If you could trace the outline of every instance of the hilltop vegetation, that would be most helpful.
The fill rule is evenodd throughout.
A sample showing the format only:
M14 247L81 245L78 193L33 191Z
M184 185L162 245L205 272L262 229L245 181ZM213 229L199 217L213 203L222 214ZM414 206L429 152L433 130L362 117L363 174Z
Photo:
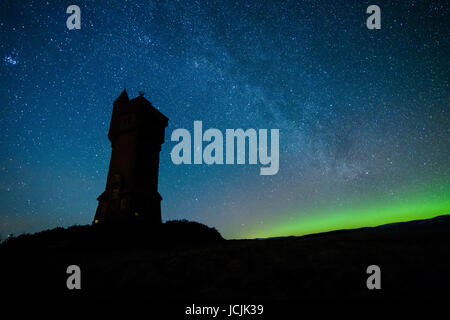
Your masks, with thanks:
M174 246L182 244L217 241L225 240L215 228L209 227L200 223L183 220L172 220L164 223L158 226L148 225L144 223L110 224L75 226L67 228L57 228L40 232L33 234L25 234L7 239L0 247L0 250L7 251L30 251L34 250L59 249L98 250L112 248L161 248Z

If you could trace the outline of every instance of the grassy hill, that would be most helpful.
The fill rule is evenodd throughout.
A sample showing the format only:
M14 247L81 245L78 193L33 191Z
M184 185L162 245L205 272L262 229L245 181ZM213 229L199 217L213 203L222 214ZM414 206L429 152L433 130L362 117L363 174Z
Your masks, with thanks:
M224 240L216 230L199 224L186 221L167 223L159 230L146 229L138 232L136 228L127 228L96 229L88 226L65 229L56 229L32 235L21 236L0 245L2 297L36 298L77 297L99 299L131 299L199 301L275 301L319 299L354 299L361 300L384 299L445 298L450 282L449 268L450 264L450 214L432 219L380 226L380 227L338 231L299 237L252 240ZM82 273L82 290L72 292L66 288L66 267L73 264L80 266ZM368 290L366 286L367 267L374 264L381 268L382 290Z

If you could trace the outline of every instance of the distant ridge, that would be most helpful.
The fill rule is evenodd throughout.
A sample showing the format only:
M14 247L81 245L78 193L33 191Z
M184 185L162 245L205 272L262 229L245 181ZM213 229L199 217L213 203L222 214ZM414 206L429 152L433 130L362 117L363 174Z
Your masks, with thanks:
M305 238L320 237L348 233L355 233L364 231L368 232L385 231L403 232L407 231L412 232L450 232L450 213L445 215L441 215L433 218L391 223L381 225L373 227L364 227L352 229L342 229L299 236L286 236L262 238L254 238L254 240L279 239L294 238Z

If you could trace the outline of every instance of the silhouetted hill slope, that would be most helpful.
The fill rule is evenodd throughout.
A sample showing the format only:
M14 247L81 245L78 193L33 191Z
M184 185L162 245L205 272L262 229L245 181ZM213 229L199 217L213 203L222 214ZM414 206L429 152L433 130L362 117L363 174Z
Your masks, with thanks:
M450 284L449 266L450 216L446 215L434 219L313 235L309 236L259 240L238 240L180 243L174 246L165 246L163 242L155 246L99 246L88 250L83 247L57 247L47 246L45 250L22 251L0 246L2 296L20 296L25 299L38 296L44 299L51 298L74 297L104 299L129 299L201 301L248 301L261 302L265 301L323 299L409 299L413 298L442 299L448 296L447 291ZM66 287L66 267L73 264L79 265L82 271L82 291L69 291ZM381 290L367 290L367 267L374 264L381 268Z
M21 251L54 249L69 250L73 249L84 250L95 250L111 248L158 247L158 248L181 244L202 242L219 241L224 240L218 231L200 223L183 220L168 221L158 226L141 222L137 223L117 224L109 224L74 226L67 228L56 228L51 230L47 230L33 234L25 234L9 239L0 246L0 251Z
M367 227L352 229L344 229L312 234L301 236L274 237L268 238L257 238L257 240L277 239L292 238L308 238L330 236L340 234L345 234L367 232L389 231L406 232L418 232L422 233L433 232L443 232L450 231L450 215L442 215L433 218L394 223L385 224L374 227Z

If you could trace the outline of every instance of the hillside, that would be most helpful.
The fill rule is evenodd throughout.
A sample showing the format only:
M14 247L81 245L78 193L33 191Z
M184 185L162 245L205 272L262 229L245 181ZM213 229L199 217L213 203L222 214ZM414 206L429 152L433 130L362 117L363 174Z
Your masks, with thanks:
M59 230L57 243L45 242L42 234L28 236L0 247L2 296L28 298L55 298L72 297L102 299L136 299L198 301L257 301L327 299L353 299L364 300L379 299L444 298L450 282L449 272L450 214L432 219L385 225L377 227L338 231L299 237L253 240L226 240L213 236L206 241L189 241L180 237L168 246L162 238L154 237L151 245L98 246L85 240L85 245L74 245L62 238L71 231ZM79 265L82 271L82 290L69 291L66 287L66 267L73 264ZM382 290L368 290L366 286L366 267L374 264L380 266L382 278Z

